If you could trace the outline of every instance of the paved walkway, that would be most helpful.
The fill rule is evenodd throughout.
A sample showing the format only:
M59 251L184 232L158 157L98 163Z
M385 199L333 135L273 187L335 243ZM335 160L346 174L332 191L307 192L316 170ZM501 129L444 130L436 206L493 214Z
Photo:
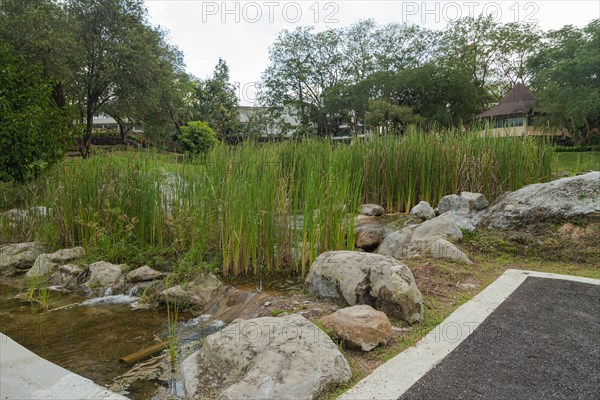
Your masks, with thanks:
M600 398L600 281L591 279L516 270L509 270L481 293L460 308L416 345L410 348L379 368L340 398L347 399L594 399Z
M46 400L55 399L65 400L96 399L126 400L126 397L116 394L96 384L90 380L73 373L38 356L5 335L0 333L0 399L42 399Z

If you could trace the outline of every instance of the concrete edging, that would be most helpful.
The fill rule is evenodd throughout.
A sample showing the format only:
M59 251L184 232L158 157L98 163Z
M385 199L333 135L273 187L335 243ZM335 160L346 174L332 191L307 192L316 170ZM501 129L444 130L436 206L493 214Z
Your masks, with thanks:
M595 279L531 271L509 269L495 281L469 301L461 306L415 345L407 349L378 368L337 399L343 400L362 399L397 399L422 377L439 363L463 341L501 304L530 276L542 278L565 280L600 285L600 280Z
M57 399L64 400L97 399L128 400L125 396L112 392L90 380L65 369L42 358L19 344L4 334L0 333L0 399Z

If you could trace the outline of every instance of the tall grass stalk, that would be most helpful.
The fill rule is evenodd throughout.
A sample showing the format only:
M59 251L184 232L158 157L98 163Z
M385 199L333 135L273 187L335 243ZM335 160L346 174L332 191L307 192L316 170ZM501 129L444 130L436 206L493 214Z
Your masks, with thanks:
M218 146L202 162L183 162L178 158L149 151L106 154L89 159L67 159L42 180L30 200L29 206L46 206L51 212L49 218L35 220L18 234L25 239L39 239L57 247L81 246L113 262L135 262L132 257L144 262L152 255L172 255L184 261L181 268L195 268L205 263L220 264L224 275L257 274L271 272L306 273L308 265L324 250L354 248L354 216L362 202L382 204L389 212L407 212L422 199L435 204L445 195L462 191L482 192L492 201L506 190L514 190L526 184L547 180L552 172L552 148L542 143L522 137L488 138L458 131L445 131L433 133L414 132L401 137L382 137L366 142L333 147L328 142L313 140L264 145L249 143L234 147ZM11 229L5 222L2 229Z

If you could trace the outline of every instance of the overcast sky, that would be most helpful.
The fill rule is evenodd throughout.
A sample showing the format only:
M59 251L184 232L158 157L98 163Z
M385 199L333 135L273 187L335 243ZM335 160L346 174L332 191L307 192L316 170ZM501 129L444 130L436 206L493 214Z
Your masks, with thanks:
M319 30L347 26L361 19L373 18L377 23L404 22L422 25L437 29L443 28L449 20L462 16L485 14L493 14L502 22L517 21L535 23L545 30L559 28L567 24L582 26L596 18L600 18L600 1L594 0L575 1L571 0L515 1L402 1L398 0L376 1L354 0L350 1L213 1L177 0L146 0L152 24L168 29L169 40L183 51L188 71L201 79L210 76L220 56L230 65L231 80L240 86L239 98L246 104L252 103L254 81L259 81L261 74L268 64L268 48L275 40L279 31L300 26L314 25Z

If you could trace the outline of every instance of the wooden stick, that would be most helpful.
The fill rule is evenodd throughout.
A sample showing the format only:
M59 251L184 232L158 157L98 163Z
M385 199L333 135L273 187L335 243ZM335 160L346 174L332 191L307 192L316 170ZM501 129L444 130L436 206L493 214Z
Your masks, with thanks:
M159 352L168 347L168 343L164 342L161 342L142 349L132 354L123 357L119 359L119 361L128 364L133 364L141 360L151 356Z

